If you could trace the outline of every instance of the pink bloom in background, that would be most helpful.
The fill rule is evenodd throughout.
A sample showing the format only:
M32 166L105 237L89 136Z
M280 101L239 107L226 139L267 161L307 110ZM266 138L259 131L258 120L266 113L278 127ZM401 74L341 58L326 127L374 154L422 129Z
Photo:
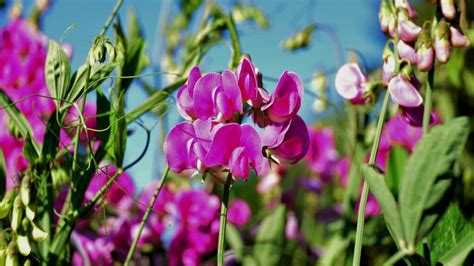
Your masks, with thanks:
M194 110L198 118L204 120L210 118L214 118L219 121L224 121L231 120L235 113L241 113L243 110L242 96L235 75L231 71L225 70L222 74L214 73L208 73L203 75L195 84L194 89L193 101L199 104L194 104Z
M289 212L288 215L286 224L285 229L285 235L288 240L294 240L298 237L299 229L298 222L297 218L293 212Z
M72 265L79 266L88 264L93 265L110 266L114 266L114 261L112 255L113 250L114 252L114 246L112 242L103 237L99 237L87 234L81 234L73 231L72 236L72 240L75 244L79 246L81 252L76 250L73 254L72 261Z
M193 120L197 118L196 114L194 110L194 88L196 83L201 76L200 69L195 65L190 71L187 82L178 90L177 97L177 104L178 110L182 117L188 120Z
M309 139L308 130L304 122L301 117L295 116L292 120L284 123L277 123L266 126L261 134L263 146L268 148L268 150L280 160L291 164L296 163L304 157L308 151L309 147Z
M367 76L363 73L358 65L354 63L348 63L339 68L336 74L335 81L335 86L338 93L344 98L356 104L359 103L364 103L363 99L364 94L367 90L366 84L368 80Z
M97 121L96 117L97 109L96 104L92 102L86 102L84 110L82 114L85 124L88 129L88 132L84 129L81 131L80 140L85 143L89 140L92 140L96 134L96 131L93 130L97 128ZM65 118L64 123L67 128L66 129L69 137L73 137L76 133L77 128L81 123L79 114L79 110L73 107L72 106ZM82 105L81 101L78 106Z
M310 146L307 154L305 158L312 171L323 181L328 182L333 178L334 171L338 160L338 153L335 146L335 142L333 132L331 128L310 128L309 130L310 142Z
M250 220L251 216L251 212L250 208L246 202L240 199L237 199L231 202L228 210L228 214L227 218L229 222L237 226L238 227L242 227Z

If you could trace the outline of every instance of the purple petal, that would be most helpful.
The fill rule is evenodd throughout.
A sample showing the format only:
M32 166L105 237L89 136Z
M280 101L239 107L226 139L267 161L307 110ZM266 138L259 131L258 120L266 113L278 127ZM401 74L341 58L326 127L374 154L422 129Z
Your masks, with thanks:
M213 138L211 146L203 162L209 167L221 165L227 165L228 162L232 154L233 150L239 146L240 138L241 136L240 125L235 123L232 123L224 125L217 130Z
M277 84L275 91L272 96L272 104L268 107L267 112L268 116L272 121L277 122L284 122L289 120L296 115L301 105L303 94L304 87L302 81L296 73L285 71L281 76Z
M205 120L209 118L215 117L216 114L214 108L213 95L215 90L222 87L222 82L221 75L217 73L207 73L200 78L196 83L194 89L193 101L197 103L194 107L197 117L201 119Z
M184 122L176 125L168 134L165 140L164 147L164 153L168 164L171 170L178 173L186 169L196 168L196 163L195 159L193 155L192 147L194 140L195 133L193 125L189 123Z
M253 65L250 60L244 57L241 62L236 71L236 75L238 79L238 83L242 95L242 99L244 102L248 100L253 101L257 99L257 94L258 84L255 69Z
M289 128L285 135L283 142L276 148L270 149L273 154L282 160L291 163L296 163L305 156L309 148L309 137L307 128L305 123L299 116L295 116L292 120Z

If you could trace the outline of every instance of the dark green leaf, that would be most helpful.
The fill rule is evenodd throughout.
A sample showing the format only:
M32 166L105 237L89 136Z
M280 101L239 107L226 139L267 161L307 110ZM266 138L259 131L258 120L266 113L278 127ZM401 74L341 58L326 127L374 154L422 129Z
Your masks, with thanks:
M279 205L272 213L263 220L258 231L254 248L254 257L258 262L259 265L278 265L285 246L285 237L286 215L287 212L285 206Z
M57 112L55 110L51 115L49 119L46 127L46 131L44 136L44 140L42 148L42 158L47 160L56 156L57 151L59 143L60 131L60 127L57 119L60 119L56 116Z
M405 166L406 162L408 158L408 154L407 150L403 147L396 144L390 151L388 157L388 161L386 169L386 177L389 188L394 193L395 197L398 195L402 178L403 170Z
M66 97L67 100L73 102L77 102L81 94L84 93L90 81L90 77L91 67L89 64L85 64L78 68L78 69L73 75L71 79L72 83L71 88L68 94Z
M466 117L454 119L443 125L436 126L419 142L407 163L403 177L399 198L400 210L402 216L406 240L410 249L414 248L423 212L426 208L437 179L447 175L452 172L454 163L459 157L464 147L469 130L469 123Z
M369 186L370 190L377 200L382 209L385 220L390 232L393 236L398 245L404 238L404 233L402 224L402 220L398 206L384 179L384 176L378 173L370 166L364 165L363 168L365 179Z
M2 200L6 191L6 185L7 171L5 159L2 148L1 150L0 148L0 197Z
M303 29L297 32L292 36L283 41L283 48L290 51L293 51L308 47L311 43L311 36L312 32L316 29L316 25L312 24L310 24Z
M59 44L52 40L49 41L49 46L45 64L45 76L48 89L52 96L53 97L61 99L65 99L65 97L68 93L71 71L69 61L67 56ZM61 100L55 100L57 107L61 105Z
M108 63L104 64L96 64L91 66L91 72L89 81L89 85L87 89L88 90L96 88L101 85L103 81L107 78L117 65L114 63Z
M445 265L462 265L468 255L473 252L474 248L474 233L472 233L472 232L465 235L464 236L460 242L459 242L451 249L440 258L439 262L443 263Z
M134 9L130 9L128 13L127 30L127 43L131 44L135 41L143 38L142 30L138 21L138 18L135 10Z
M125 117L125 110L124 112L125 104L125 92L121 90L114 90L112 94L112 103L111 101L112 108L111 125L112 123L111 133L112 137L109 142L112 148L112 153L115 163L118 167L122 167L125 154L126 145L127 137L127 123Z
M34 141L28 133L25 138L23 149L23 154L27 160L31 163L32 163L36 162L39 157L39 154L35 148L33 142L34 144Z

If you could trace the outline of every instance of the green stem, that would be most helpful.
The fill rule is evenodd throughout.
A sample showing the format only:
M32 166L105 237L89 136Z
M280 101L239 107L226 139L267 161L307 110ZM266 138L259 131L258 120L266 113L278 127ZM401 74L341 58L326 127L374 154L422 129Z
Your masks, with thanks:
M401 251L398 251L386 261L383 265L386 266L393 265L405 256L405 252Z
M147 220L156 201L160 193L162 188L165 183L168 176L169 170L169 169L168 165L165 169L165 170L158 186L148 207L143 217L136 234L131 247L129 251L126 259L124 265L127 266L129 265L135 251L138 242Z
M103 36L111 24L121 6L123 2L123 0L118 0L111 14L105 24L101 31L100 30L99 36Z
M240 61L241 56L240 45L234 21L231 14L230 13L227 17L226 22L230 35L232 42L233 51L233 55L230 67L233 68L237 67Z
M369 189L365 181L363 183L363 188L359 205L357 224L355 245L354 252L353 265L356 266L360 265L360 263L362 244L363 232L365 220L365 212ZM374 141L372 147L370 156L368 164L370 165L374 164L379 146L380 140L381 135L390 97L390 93L386 92L379 116L376 129Z
M221 206L220 219L220 223L218 243L218 249L217 260L218 266L223 266L224 264L224 253L225 235L227 220L227 214L229 195L231 187L232 181L232 177L231 173L228 174L224 188L222 201Z
M433 68L429 71L428 75L428 79L426 87L425 103L423 117L423 134L424 134L428 133L431 115L432 101L432 92L434 81L434 72L435 67L433 65Z

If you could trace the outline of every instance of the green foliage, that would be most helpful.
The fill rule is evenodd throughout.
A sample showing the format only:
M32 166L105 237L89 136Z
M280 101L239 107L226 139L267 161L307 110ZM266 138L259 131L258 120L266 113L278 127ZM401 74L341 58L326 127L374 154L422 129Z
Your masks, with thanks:
M240 261L242 260L244 253L244 244L239 231L235 226L230 223L229 222L226 226L226 230L225 239L228 244L230 247L234 252L236 258Z
M64 99L69 93L69 87L71 71L69 61L67 56L59 44L52 40L49 40L49 46L45 66L45 76L48 89L52 97L57 98L55 102L57 107L61 106L62 102L59 99Z
M261 9L254 5L246 5L242 4L238 3L240 4L236 4L232 10L232 16L237 23L245 22L248 21L252 21L256 22L257 25L263 29L268 29L270 25L270 24L267 18Z
M399 192L403 176L403 170L409 155L407 151L403 146L395 145L389 152L388 157L386 173L386 177L388 185L392 193L397 197Z
M312 32L316 29L316 25L314 24L310 24L303 29L297 32L292 36L283 41L282 45L284 49L291 51L300 50L300 49L308 47L311 43L311 36Z
M263 220L257 233L253 256L258 265L278 265L284 250L285 244L285 231L287 211L285 206L280 205L269 215Z
M0 148L0 198L4 199L3 198L3 197L6 191L6 187L7 169L4 155L2 150Z

